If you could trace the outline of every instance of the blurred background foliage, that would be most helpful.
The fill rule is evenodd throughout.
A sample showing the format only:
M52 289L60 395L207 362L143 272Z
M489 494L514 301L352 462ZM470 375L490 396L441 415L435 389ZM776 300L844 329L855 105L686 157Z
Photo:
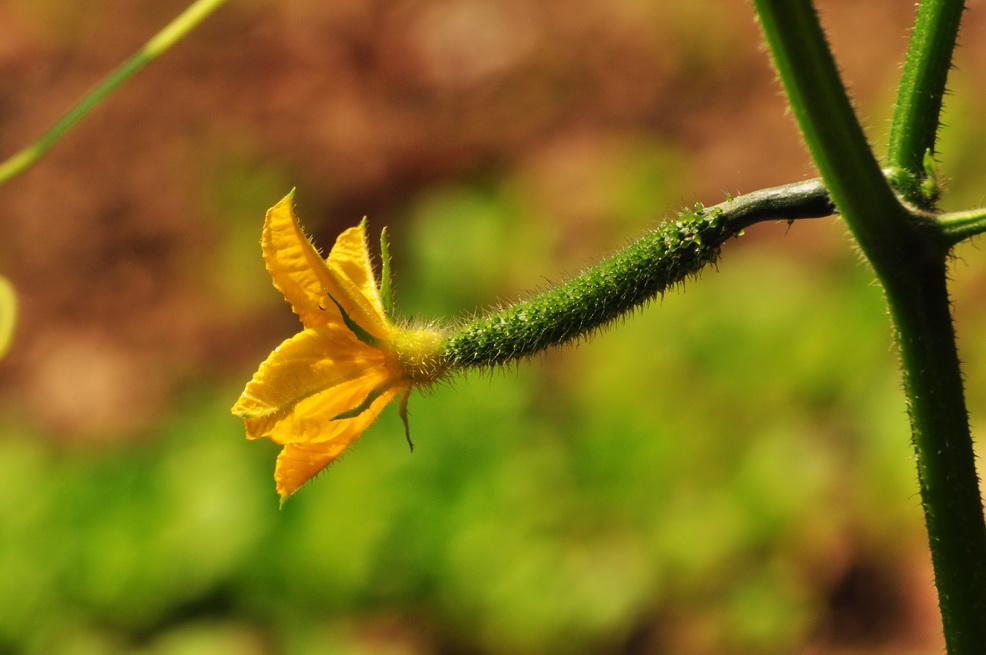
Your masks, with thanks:
M297 325L265 273L257 244L264 210L297 185L299 212L322 246L367 214L372 228L391 225L400 308L419 320L449 321L513 299L576 272L682 206L813 176L760 44L751 9L743 3L531 0L235 1L109 101L36 168L1 190L0 270L17 288L23 317L0 372L0 652L32 654L583 653L925 653L942 648L900 386L880 294L836 218L758 226L726 246L720 266L585 343L490 373L465 375L411 401L415 454L409 457L395 412L387 412L353 451L278 511L271 475L276 446L248 441L228 409L257 365ZM0 152L11 153L41 132L75 99L181 9L183 1L0 0ZM883 143L912 6L894 1L823 0L819 6L873 141ZM982 204L986 41L980 3L971 2L940 145L950 209ZM954 294L974 431L982 435L986 408L986 259L973 243L957 250Z

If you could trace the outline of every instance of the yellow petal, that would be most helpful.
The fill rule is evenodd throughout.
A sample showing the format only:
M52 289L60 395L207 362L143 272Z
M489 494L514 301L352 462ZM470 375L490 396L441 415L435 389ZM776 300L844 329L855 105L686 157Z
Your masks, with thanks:
M393 389L386 392L373 402L367 411L354 418L335 421L328 421L325 417L321 417L320 421L324 431L333 433L329 439L314 442L286 443L277 460L275 472L276 489L284 500L338 457L357 439L376 418L389 401L393 399L397 389ZM291 429L299 429L296 424ZM301 431L307 431L302 426ZM276 435L269 435L276 439Z
M330 389L308 397L280 411L262 416L244 419L248 439L267 437L280 444L297 443L317 443L335 440L354 426L365 429L393 397L397 387L385 391L361 414L353 418L334 420L336 416L359 406L375 388L385 387L388 380L386 370L373 369L358 379L348 381Z
M232 409L233 414L246 418L261 417L289 408L303 399L366 375L368 371L382 369L385 361L383 353L364 344L345 326L328 325L304 330L281 343L261 365ZM341 407L340 412L353 407Z
M327 260L323 260L302 229L293 208L293 191L267 212L261 241L264 258L276 288L283 294L306 327L342 323L341 313L326 295L331 295L347 312L356 323L378 338L389 337L390 325L384 314L374 278L363 226L347 229L338 239Z
M326 306L325 290L335 284L326 264L302 230L293 210L293 192L286 196L267 212L261 240L263 254L268 270L272 276L274 285L285 297L306 327L325 325L337 310Z
M276 491L281 495L282 503L302 486L330 464L344 451L349 444L330 443L313 444L289 444L283 448L277 459L275 471Z
M327 259L328 266L344 295L359 305L361 311L373 325L381 328L389 324L386 316L373 270L368 247L365 224L361 224L346 230L338 237ZM388 337L388 333L376 333L360 321L361 326L377 336ZM349 308L344 304L344 308L349 312Z

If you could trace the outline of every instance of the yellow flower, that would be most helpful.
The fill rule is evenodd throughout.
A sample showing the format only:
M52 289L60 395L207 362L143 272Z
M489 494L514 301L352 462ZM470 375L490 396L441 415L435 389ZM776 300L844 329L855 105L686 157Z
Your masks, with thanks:
M231 411L244 419L248 439L267 437L284 446L277 460L274 479L282 502L345 451L377 417L390 400L400 396L400 414L407 430L406 402L412 386L435 382L448 368L439 354L444 340L439 331L395 326L384 307L390 307L388 273L385 261L383 296L372 271L364 222L343 232L324 261L302 230L293 210L293 191L267 212L261 242L263 255L274 284L301 319L304 329L278 346L261 365Z

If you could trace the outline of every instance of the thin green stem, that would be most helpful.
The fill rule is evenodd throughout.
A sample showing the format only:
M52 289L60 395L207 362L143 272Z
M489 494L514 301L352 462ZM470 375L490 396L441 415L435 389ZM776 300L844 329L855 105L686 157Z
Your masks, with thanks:
M986 231L986 208L978 208L971 210L941 214L935 219L942 232L945 239L950 247L966 239L982 234Z
M934 153L943 98L964 7L964 0L923 0L919 6L900 83L891 127L888 154L888 165L905 169L918 176L923 176L923 159L926 152Z
M144 45L141 49L122 64L77 103L36 141L0 164L0 186L15 178L36 163L74 126L85 117L108 96L144 67L162 54L191 31L203 20L227 1L225 0L196 0L181 14Z

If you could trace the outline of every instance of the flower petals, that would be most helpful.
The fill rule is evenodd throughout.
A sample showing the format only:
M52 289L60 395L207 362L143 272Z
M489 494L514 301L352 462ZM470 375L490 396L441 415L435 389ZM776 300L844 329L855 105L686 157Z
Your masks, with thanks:
M303 231L293 210L293 191L267 212L261 242L264 258L275 285L302 320L305 330L281 343L261 365L231 411L244 419L248 439L269 438L284 447L277 460L275 480L282 502L346 450L362 434L399 391L402 395L400 414L406 426L406 397L415 378L401 365L392 340L404 332L394 326L385 310L370 259L364 223L343 232L324 261Z
M327 312L323 307L325 289L336 286L327 265L303 231L293 210L293 190L267 212L261 240L262 251L268 270L272 276L274 285L285 297L306 327L325 325L334 316L335 308Z
M392 386L387 385L387 371L375 369L366 371L364 375L308 397L277 412L244 419L248 439L266 437L279 444L300 443L307 442L316 443L334 440L355 426L364 429L369 426L387 403L394 398L399 383L395 380ZM383 389L369 405L366 410L353 417L335 420L338 415L358 407L367 397L379 388Z
M362 328L379 338L389 337L391 326L385 314L372 269L364 224L345 230L338 238L327 259L323 260L303 230L293 208L293 190L267 212L261 242L264 258L275 287L283 294L306 327L314 327L342 321L341 313L326 296L331 295Z
M382 410L393 398L397 391L396 387L383 393L373 401L368 409L354 418L331 421L330 416L339 405L334 392L327 392L319 396L333 395L333 402L327 402L318 407L315 401L324 399L318 397L304 401L278 420L271 421L267 418L247 420L248 428L251 421L262 421L268 424L265 435L279 443L284 443L284 448L278 457L275 472L275 480L278 492L284 500L333 461L361 436L368 426L374 422ZM295 440L298 435L310 435L314 431L318 432L318 438ZM356 398L355 394L341 394L347 396L349 400ZM354 387L363 385L346 385Z
M275 471L275 476L276 491L280 494L282 503L302 486L330 464L350 445L351 441L347 443L292 444L286 445L278 456Z
M346 297L355 302L372 325L363 325L364 328L378 336L389 336L386 327L389 325L373 271L368 247L364 220L360 225L345 230L337 239L327 259L328 266ZM384 334L379 334L381 328L385 329ZM348 312L350 308L344 307Z
M281 343L261 365L232 409L233 414L246 418L254 418L269 415L311 396L366 375L368 369L381 369L384 365L384 354L360 342L347 327L326 326L306 329ZM350 409L352 405L338 409L337 413Z

